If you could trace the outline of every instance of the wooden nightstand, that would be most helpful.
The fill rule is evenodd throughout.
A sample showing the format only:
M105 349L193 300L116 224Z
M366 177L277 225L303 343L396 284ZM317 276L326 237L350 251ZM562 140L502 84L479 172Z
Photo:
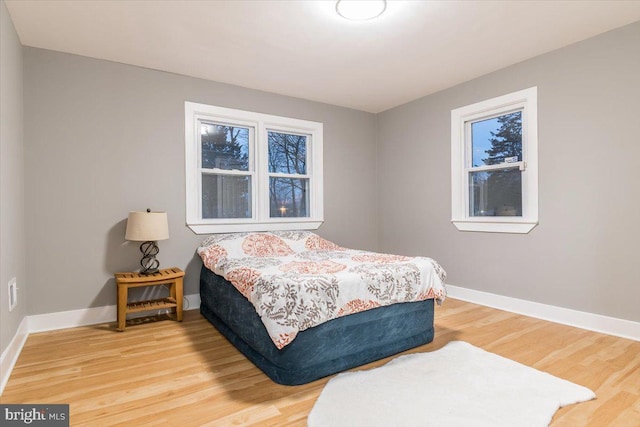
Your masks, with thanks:
M183 279L185 272L175 266L174 268L160 270L156 273L149 275L145 275L135 272L115 273L117 288L117 330L124 331L126 324L126 317L127 313L131 313L169 308L172 309L176 321L182 321L183 317ZM169 285L170 293L170 297L158 299L132 302L128 302L128 292L129 288L150 286L156 286L159 285Z

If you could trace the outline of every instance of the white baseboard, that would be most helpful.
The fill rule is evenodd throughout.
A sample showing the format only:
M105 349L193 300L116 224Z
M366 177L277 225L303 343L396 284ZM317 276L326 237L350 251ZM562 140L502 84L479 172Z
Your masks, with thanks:
M615 336L640 341L640 322L637 322L616 318L550 305L523 300L451 285L447 285L447 294L452 298L541 319Z
M32 333L56 330L115 321L117 314L117 310L115 305L111 306L106 306L52 313L28 316L29 326L29 332Z
M5 350L0 357L0 394L1 396L10 376L29 334L28 327L28 318L24 317L19 325L16 333Z
M29 333L49 331L110 322L115 322L117 317L117 309L116 305L106 306L52 313L28 316ZM200 304L200 296L197 294L185 295L184 308L186 310L198 309ZM149 315L149 313L141 312L137 317ZM137 316L130 314L129 318Z
M524 315L629 339L640 341L640 323L616 318L523 300L479 291L452 285L447 285L448 295L453 298ZM24 318L11 342L0 358L0 396L3 391L13 368L28 336L31 333L62 329L116 321L116 305L107 306L30 316ZM190 310L199 309L201 297L197 294L185 295L184 310Z
M0 395L1 395L27 338L30 333L49 331L110 322L115 322L117 317L117 310L116 305L105 306L60 312L26 316L20 324L18 330L9 345L0 357ZM184 310L192 310L199 309L200 303L200 298L199 294L184 295ZM144 316L150 313L139 313L139 316Z
M184 310L192 310L199 309L201 301L200 296L199 294L192 294L188 295L184 295L186 300L184 304Z

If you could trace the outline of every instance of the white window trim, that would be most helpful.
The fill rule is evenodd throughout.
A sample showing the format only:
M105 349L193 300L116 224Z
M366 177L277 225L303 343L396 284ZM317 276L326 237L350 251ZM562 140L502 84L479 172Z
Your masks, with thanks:
M323 124L315 122L190 102L186 101L185 106L185 160L186 182L186 222L188 227L197 234L250 231L305 230L313 230L319 228L323 221ZM202 219L202 202L200 158L200 144L198 120L215 121L227 123L236 123L255 128L255 146L250 148L252 155L250 159L254 164L252 176L256 178L252 186L252 218L240 219L227 218L213 219ZM308 161L306 177L309 177L309 217L297 218L288 217L282 218L270 218L268 199L269 177L266 158L268 146L267 130L274 130L311 135L307 150Z
M461 231L495 232L504 233L529 233L538 223L538 146L537 123L537 87L533 87L452 110L451 115L451 156L452 178L452 223ZM523 161L517 164L522 169L523 201L522 217L469 217L469 198L467 164L469 143L465 140L468 133L465 129L467 122L510 112L520 108L523 112Z

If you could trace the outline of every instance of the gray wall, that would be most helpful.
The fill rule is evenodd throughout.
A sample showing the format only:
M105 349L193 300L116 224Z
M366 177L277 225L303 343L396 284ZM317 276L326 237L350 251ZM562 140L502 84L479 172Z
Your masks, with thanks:
M194 251L205 236L194 235L185 225L184 100L324 122L324 166L325 222L318 233L342 245L375 250L377 246L377 201L373 166L376 162L375 115L333 106L162 72L57 52L24 47L24 103L28 123L25 128L27 235L29 258L29 315L115 304L114 272L139 268L138 243L124 241L126 219L128 211L149 208L168 211L171 239L159 242L161 267L178 266L187 270L185 294L198 293L197 281L201 264Z
M113 273L137 268L137 244L124 241L125 220L128 210L151 208L169 212L171 239L160 243L162 266L177 265L187 270L186 293L197 293L198 260L193 253L201 239L184 226L184 139L183 102L187 100L323 122L325 126L325 222L319 234L346 246L407 254L429 255L439 260L449 272L449 283L478 290L632 320L640 321L636 241L640 240L640 232L632 222L640 209L640 191L635 166L640 154L638 109L640 64L640 22L502 70L377 115L182 76L34 48L24 48L25 175L26 237L6 240L19 250L10 254L4 249L5 231L20 234L22 208L20 136L11 145L16 166L5 169L5 132L20 135L19 94L4 96L5 63L13 70L12 87L20 87L19 59L5 60L5 24L3 28L3 124L6 101L19 120L2 132L3 175L12 170L17 183L9 189L14 224L5 226L5 184L2 197L2 286L14 274L24 277L23 241L27 242L29 257L28 314L37 314L115 304ZM535 85L539 87L540 225L527 235L458 232L450 222L450 109ZM11 335L21 314L14 314L11 328L4 328L6 313L2 310L3 338ZM20 51L13 32L10 52ZM10 262L17 273L4 269Z
M380 246L383 251L429 255L440 261L449 274L447 283L477 290L640 322L640 286L639 253L640 230L635 223L640 213L640 184L638 162L640 156L640 22L622 28L518 64L385 112L378 116L379 146L378 151L380 218ZM454 108L532 86L538 86L539 160L539 225L526 235L460 232L451 224L450 111Z
M26 314L27 303L26 298L27 280L25 269L25 256L24 187L23 116L23 72L22 49L4 2L0 0L0 161L0 354L5 350L15 334L20 323ZM7 288L9 280L14 277L18 280L18 305L10 313Z

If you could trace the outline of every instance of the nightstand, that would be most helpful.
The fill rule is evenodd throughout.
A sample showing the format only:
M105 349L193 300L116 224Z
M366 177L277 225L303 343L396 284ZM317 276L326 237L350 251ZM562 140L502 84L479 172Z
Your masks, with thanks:
M175 320L182 321L183 317L183 278L185 274L181 269L175 267L160 270L156 273L148 275L135 272L131 272L115 273L115 277L117 286L117 330L124 331L126 324L126 314L153 310L166 309L171 309ZM168 285L170 292L169 297L165 298L132 302L128 302L128 294L129 288L152 286L157 286L160 285Z

